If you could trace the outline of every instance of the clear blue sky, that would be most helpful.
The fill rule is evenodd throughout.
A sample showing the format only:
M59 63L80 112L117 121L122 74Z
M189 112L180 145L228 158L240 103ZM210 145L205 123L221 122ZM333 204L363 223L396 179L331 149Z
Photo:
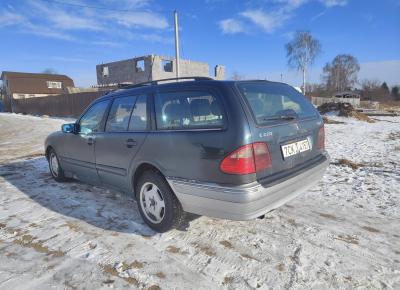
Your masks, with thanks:
M2 43L0 47L0 70L40 72L48 67L72 77L78 86L87 86L96 83L95 64L150 54L174 55L172 10L177 9L179 13L181 49L181 58L209 62L211 71L215 64L226 65L228 79L234 71L247 77L280 80L280 73L286 82L296 85L301 84L301 75L288 69L284 47L296 30L308 30L322 43L322 52L310 72L311 82L320 82L321 67L340 53L350 53L357 57L361 65L360 79L364 78L385 80L391 85L400 84L400 0L255 0L251 1L217 0L165 1L133 0L2 0L0 6L0 28ZM108 9L95 9L83 6L103 7ZM72 2L81 6L65 5Z

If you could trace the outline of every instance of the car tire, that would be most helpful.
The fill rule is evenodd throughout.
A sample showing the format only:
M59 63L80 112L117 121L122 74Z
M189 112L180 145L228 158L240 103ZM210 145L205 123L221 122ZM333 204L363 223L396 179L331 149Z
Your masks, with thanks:
M59 162L59 159L54 149L50 149L48 155L48 160L50 172L53 178L58 182L63 182L68 181L68 178L66 178Z
M153 171L146 171L140 176L135 189L137 203L141 216L148 226L157 232L162 233L174 228L178 228L184 221L184 212L181 205L164 177L160 173Z

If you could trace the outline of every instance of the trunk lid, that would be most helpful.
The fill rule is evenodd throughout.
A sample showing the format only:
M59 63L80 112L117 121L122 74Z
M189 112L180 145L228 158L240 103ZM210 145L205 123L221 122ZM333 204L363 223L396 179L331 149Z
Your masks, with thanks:
M269 150L272 166L266 169L257 172L257 180L264 179L275 174L283 173L309 161L321 154L321 150L317 146L319 129L322 125L321 119L317 111L307 99L293 88L288 85L280 83L266 82L239 82L237 86L245 102L244 102L251 116L250 119L254 122L249 122L253 142L265 142Z

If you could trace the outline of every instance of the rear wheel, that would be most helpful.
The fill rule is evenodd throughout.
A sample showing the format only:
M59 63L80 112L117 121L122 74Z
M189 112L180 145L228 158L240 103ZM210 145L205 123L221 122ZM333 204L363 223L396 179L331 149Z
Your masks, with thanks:
M178 228L184 219L184 214L181 205L162 175L153 171L146 171L139 178L136 188L136 197L140 213L143 219L149 227L158 232L165 232L173 228Z
M53 178L58 182L64 182L68 180L65 176L63 171L60 165L59 160L56 153L54 149L50 149L49 153L48 154L48 160L50 172Z

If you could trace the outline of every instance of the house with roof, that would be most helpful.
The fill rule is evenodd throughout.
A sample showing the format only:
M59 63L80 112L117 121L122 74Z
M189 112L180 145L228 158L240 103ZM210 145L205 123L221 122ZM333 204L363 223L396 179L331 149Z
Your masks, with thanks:
M3 71L1 75L1 79L3 83L4 107L5 111L11 111L12 100L18 99L33 98L68 93L68 88L74 87L74 83L72 79L65 75L54 74L36 73L13 72L7 71Z

